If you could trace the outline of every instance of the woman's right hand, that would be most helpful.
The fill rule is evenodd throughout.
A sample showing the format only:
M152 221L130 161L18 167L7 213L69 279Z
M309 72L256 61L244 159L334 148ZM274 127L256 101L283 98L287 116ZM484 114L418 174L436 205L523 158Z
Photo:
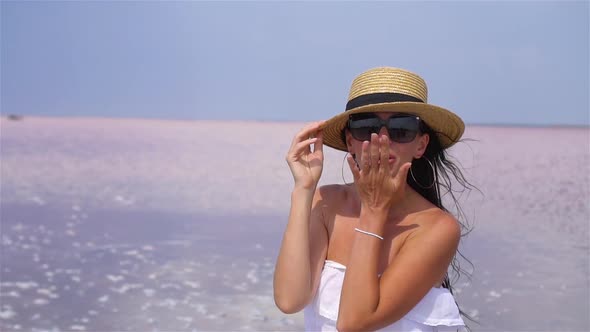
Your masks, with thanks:
M322 132L320 128L324 121L319 121L307 125L295 136L286 157L286 160L292 173L295 183L295 187L311 190L315 190L323 169L323 139ZM314 144L313 153L311 150L310 144Z

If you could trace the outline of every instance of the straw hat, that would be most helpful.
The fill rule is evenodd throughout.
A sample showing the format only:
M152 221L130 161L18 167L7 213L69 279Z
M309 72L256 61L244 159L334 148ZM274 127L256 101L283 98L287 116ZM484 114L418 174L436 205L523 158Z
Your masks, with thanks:
M351 87L345 112L341 113L326 121L323 127L324 144L339 150L348 151L346 144L342 139L341 133L344 129L351 114L373 112L384 112L407 113L419 116L429 127L435 131L443 148L448 148L458 141L464 132L464 123L457 115L446 109L427 103L427 87L425 81L419 76L411 72L399 68L381 67L368 70L354 79Z

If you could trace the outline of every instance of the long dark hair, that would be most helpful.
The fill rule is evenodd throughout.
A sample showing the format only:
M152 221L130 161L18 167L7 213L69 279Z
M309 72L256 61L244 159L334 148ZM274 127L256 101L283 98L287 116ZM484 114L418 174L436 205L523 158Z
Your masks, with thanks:
M473 228L469 224L465 215L459 203L457 196L474 189L479 190L466 179L457 163L450 158L441 144L438 135L444 135L444 133L437 133L422 120L420 120L420 128L421 134L428 134L430 139L422 158L413 160L411 170L413 175L408 175L407 182L415 191L442 210L454 214L460 225L462 238L471 232ZM463 275L471 280L471 272L463 268L460 263L460 259L466 261L472 271L474 266L469 259L458 250L451 263L451 268L453 272L453 279L447 273L441 285L453 294L454 290L453 286ZM453 206L453 213L443 205L442 197L447 196ZM463 311L458 305L460 314L473 322L478 323L475 319ZM363 118L371 115L366 113L352 114L350 119ZM345 142L345 129L341 133L341 138Z
M465 214L459 203L458 196L477 188L466 179L457 163L451 159L441 145L438 135L444 135L433 130L422 120L420 127L422 134L428 134L430 139L422 158L413 160L411 169L413 176L407 176L407 183L418 193L442 210L451 213L443 204L442 197L448 195L448 202L453 205L454 214L461 227L461 238L472 232L473 228L468 222ZM464 256L458 248L451 264L453 279L447 274L444 279L442 286L448 289L453 294L453 285L463 274L470 280L472 273L461 266L459 257L467 263L472 271L475 267L468 258ZM476 323L475 319L459 308L461 315Z

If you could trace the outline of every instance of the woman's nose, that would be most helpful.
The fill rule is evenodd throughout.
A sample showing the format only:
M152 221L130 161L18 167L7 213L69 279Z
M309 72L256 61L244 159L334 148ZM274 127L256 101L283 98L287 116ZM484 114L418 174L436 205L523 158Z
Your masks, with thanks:
M384 136L388 136L388 132L385 126L383 126L380 128L379 135L378 133L379 137L380 137L384 135Z

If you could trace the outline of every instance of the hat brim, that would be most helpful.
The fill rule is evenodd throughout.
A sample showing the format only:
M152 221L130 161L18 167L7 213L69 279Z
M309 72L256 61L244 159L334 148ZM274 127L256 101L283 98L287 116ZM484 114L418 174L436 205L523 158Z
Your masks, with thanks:
M443 149L451 146L458 141L464 132L465 125L461 119L454 113L441 107L429 104L417 102L393 102L367 105L355 108L342 113L335 116L325 122L323 128L323 138L324 144L338 150L344 151L348 151L346 144L342 141L341 132L345 128L350 115L361 113L374 113L387 112L412 114L420 117L437 135Z

